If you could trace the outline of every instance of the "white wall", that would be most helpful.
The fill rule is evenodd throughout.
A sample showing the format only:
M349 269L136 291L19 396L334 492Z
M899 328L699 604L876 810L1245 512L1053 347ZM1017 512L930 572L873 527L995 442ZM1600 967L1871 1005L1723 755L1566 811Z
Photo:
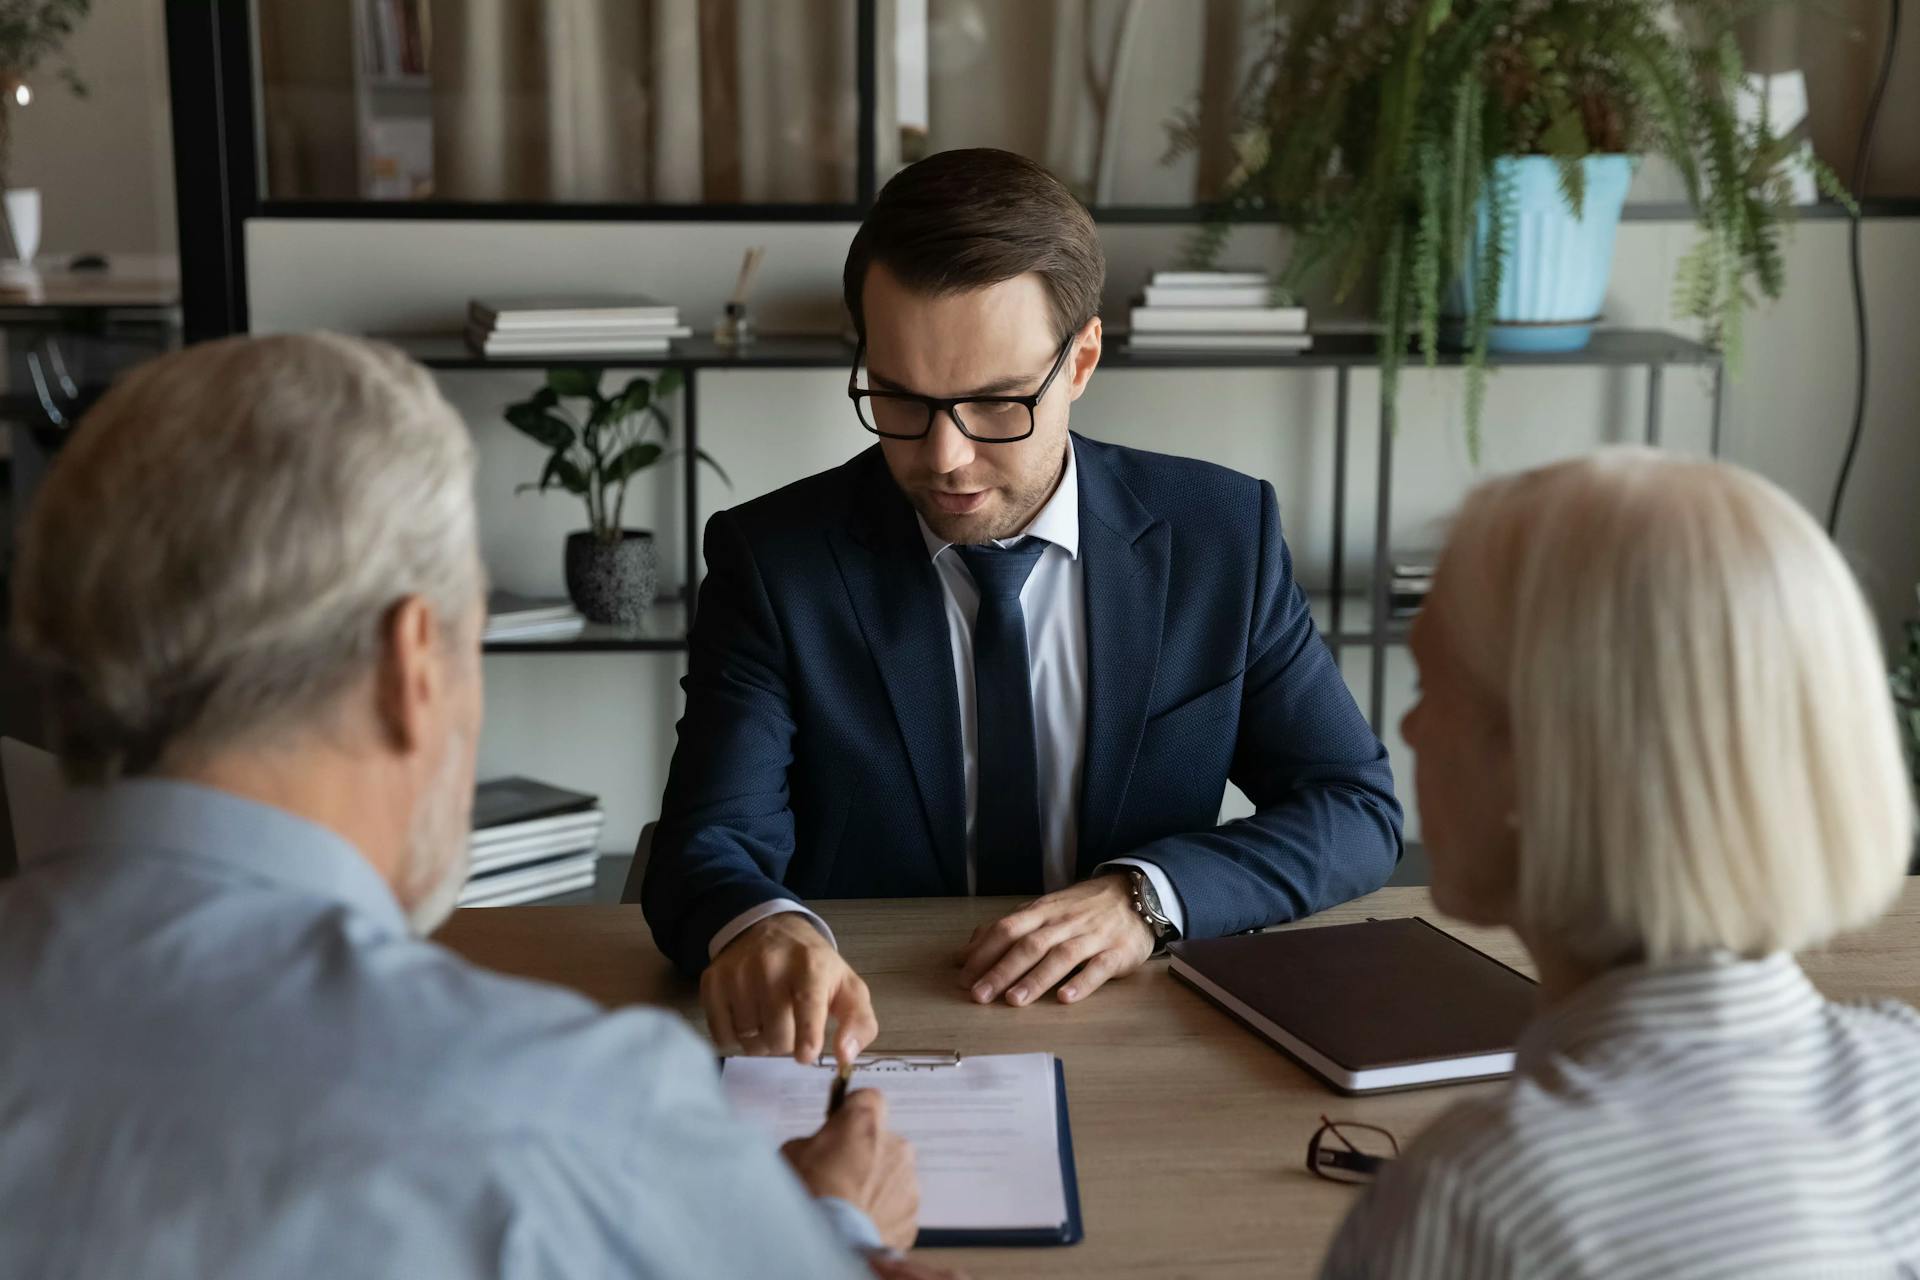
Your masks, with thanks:
M11 185L40 188L43 202L42 253L171 254L177 252L170 115L162 0L96 0L91 17L73 37L66 52L90 91L85 99L76 98L53 76L53 65L45 65L29 79L37 96L31 106L13 111L14 151Z
M456 327L471 294L505 290L640 289L677 301L696 328L710 324L747 244L770 246L757 294L765 328L831 330L839 325L838 278L851 225L319 222L277 221L249 225L249 287L254 329L432 330ZM1075 428L1099 438L1213 459L1274 481L1303 578L1317 586L1325 577L1331 501L1333 375L1323 372L1106 370L1073 412ZM685 661L676 655L493 656L488 659L490 718L481 753L484 772L526 771L601 792L609 808L608 848L622 847L658 808ZM1789 248L1787 298L1750 323L1745 376L1728 384L1727 455L1776 479L1807 504L1824 512L1852 401L1853 351L1843 222L1803 223ZM1640 371L1503 371L1491 383L1482 470L1468 462L1461 432L1458 371L1413 371L1406 378L1395 471L1395 545L1424 546L1476 476L1640 435L1646 378ZM1840 538L1888 625L1909 609L1920 572L1920 362L1920 295L1909 285L1920 266L1920 220L1870 223L1864 240L1875 355L1869 426ZM704 481L705 509L743 500L844 459L868 443L847 412L842 371L711 371L701 374L702 443L733 473L734 490ZM580 522L568 499L512 495L513 484L536 476L540 452L500 421L500 408L534 384L532 374L447 372L442 384L473 426L479 443L482 540L497 580L516 591L561 592L561 536ZM1691 239L1690 224L1635 222L1622 227L1607 315L1616 324L1669 324L1670 270ZM1349 561L1364 568L1372 544L1377 378L1365 371L1353 376L1355 439L1349 468ZM1119 319L1144 273L1177 253L1184 227L1105 226L1111 269L1105 314ZM1666 442L1678 449L1704 449L1709 385L1703 376L1676 368L1665 379ZM663 472L629 500L634 519L659 531L664 566L682 563L678 487ZM1389 660L1389 749L1405 758L1392 727L1412 682L1403 653ZM1272 260L1273 233L1246 229L1227 257L1244 261ZM1364 654L1348 654L1343 667L1364 700L1367 674Z

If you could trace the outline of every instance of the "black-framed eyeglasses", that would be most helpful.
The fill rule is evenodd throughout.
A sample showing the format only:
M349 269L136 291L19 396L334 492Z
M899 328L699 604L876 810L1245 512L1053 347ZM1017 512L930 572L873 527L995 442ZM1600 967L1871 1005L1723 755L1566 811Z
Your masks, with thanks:
M1322 1115L1320 1127L1310 1140L1307 1156L1307 1169L1315 1175L1336 1182L1355 1184L1370 1183L1384 1166L1400 1154L1397 1141L1389 1130L1372 1125L1333 1121Z
M1059 374L1078 336L1078 329L1065 340L1036 392L1026 395L993 395L943 399L902 392L870 390L857 385L865 350L864 341L859 345L849 378L848 393L863 427L873 434L889 439L912 440L924 438L931 430L937 414L945 413L966 438L982 443L1011 443L1028 438L1035 431L1035 409Z

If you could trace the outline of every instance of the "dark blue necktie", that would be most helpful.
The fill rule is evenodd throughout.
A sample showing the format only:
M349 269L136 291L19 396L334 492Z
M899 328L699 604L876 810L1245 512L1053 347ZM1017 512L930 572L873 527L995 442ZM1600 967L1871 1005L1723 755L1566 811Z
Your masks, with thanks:
M1043 890L1036 737L1026 626L1019 595L1047 543L1028 537L1004 549L990 545L957 547L980 592L973 642L977 717L977 801L975 831L976 886L980 895L1039 895Z

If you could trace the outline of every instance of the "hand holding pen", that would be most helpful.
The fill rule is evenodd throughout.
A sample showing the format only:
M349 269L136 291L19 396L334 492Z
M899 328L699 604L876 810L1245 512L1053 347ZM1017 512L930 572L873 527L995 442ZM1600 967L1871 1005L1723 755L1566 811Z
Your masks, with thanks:
M839 1062L831 1088L827 1115L829 1120L839 1111L846 1099L849 1085L855 1066L855 1058L843 1057Z
M836 1092L845 1095L816 1135L787 1142L781 1152L814 1197L842 1199L865 1213L876 1226L885 1245L895 1250L909 1249L915 1237L920 1193L912 1149L902 1137L886 1128L887 1104L881 1092L871 1089L846 1091L836 1076Z

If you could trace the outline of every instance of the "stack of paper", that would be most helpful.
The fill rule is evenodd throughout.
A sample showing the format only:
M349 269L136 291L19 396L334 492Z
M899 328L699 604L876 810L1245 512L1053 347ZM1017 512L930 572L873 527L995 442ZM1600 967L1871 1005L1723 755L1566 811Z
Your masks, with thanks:
M1304 307L1274 305L1274 283L1266 272L1236 271L1157 271L1131 313L1130 347L1142 351L1247 350L1294 353L1311 347Z
M476 789L469 879L458 899L459 906L503 906L535 901L593 886L604 815L595 797L519 777L510 777L482 783Z
M487 619L483 642L567 639L579 635L586 621L569 602L563 599L526 597L503 591L494 591L489 594Z
M690 337L691 329L681 323L678 308L641 295L472 299L469 309L468 342L475 350L486 356L580 356L665 353L672 339Z

